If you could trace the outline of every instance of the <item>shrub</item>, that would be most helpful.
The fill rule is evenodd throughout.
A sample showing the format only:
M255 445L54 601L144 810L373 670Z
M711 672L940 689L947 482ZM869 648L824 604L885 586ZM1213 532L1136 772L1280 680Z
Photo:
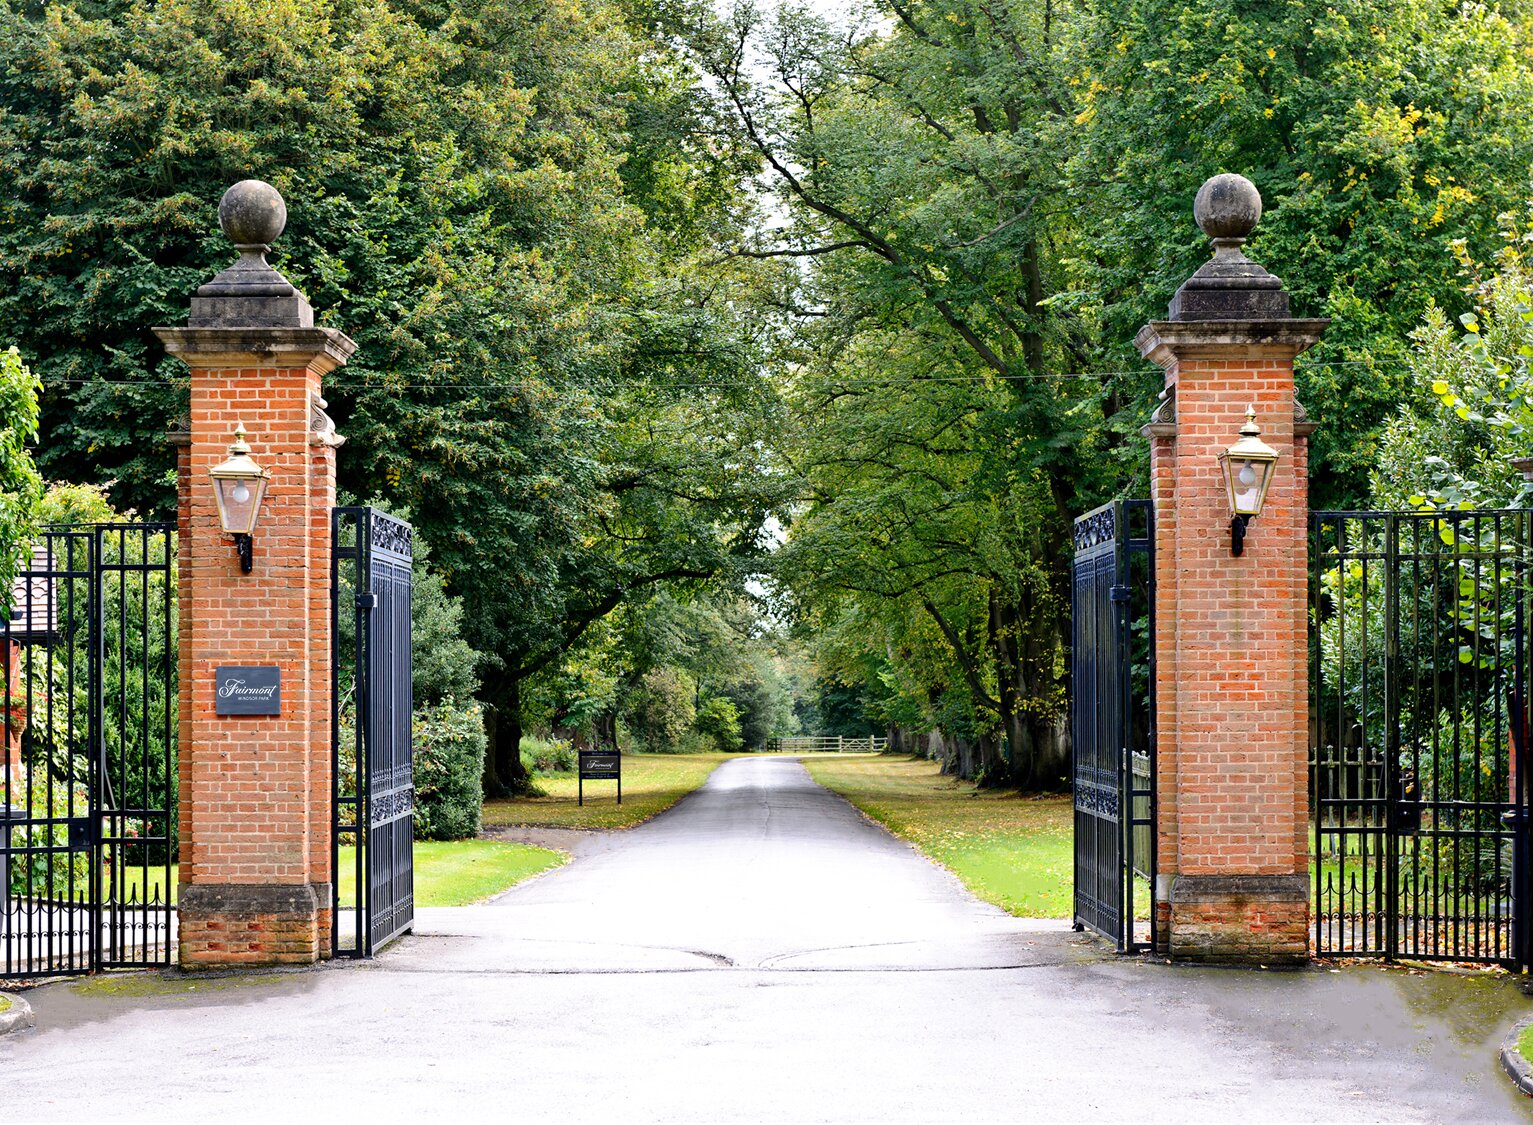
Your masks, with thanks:
M576 768L577 756L572 744L566 740L554 739L546 740L523 736L520 746L524 764L529 773L540 775L571 772Z
M415 832L417 839L432 840L466 839L477 835L481 827L482 779L487 741L480 707L473 703L461 706L448 699L439 704L417 710L413 717L415 804Z
M734 703L726 697L716 696L708 699L697 709L694 725L696 730L711 740L715 749L728 752L740 751L742 744L739 716Z
M13 801L24 804L31 819L51 819L52 825L10 829L9 891L11 895L67 901L88 899L90 882L89 851L66 851L69 842L68 817L82 815L88 807L84 785L55 780L50 786L45 770L28 770L24 803L19 792L13 794ZM28 852L29 848L59 850Z

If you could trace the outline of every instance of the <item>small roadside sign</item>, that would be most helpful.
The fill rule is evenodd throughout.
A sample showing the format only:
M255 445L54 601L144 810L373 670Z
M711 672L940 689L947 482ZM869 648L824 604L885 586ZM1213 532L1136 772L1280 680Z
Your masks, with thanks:
M578 756L578 804L583 806L583 789L585 780L617 780L617 803L621 805L622 795L621 770L621 754L615 751L580 750Z

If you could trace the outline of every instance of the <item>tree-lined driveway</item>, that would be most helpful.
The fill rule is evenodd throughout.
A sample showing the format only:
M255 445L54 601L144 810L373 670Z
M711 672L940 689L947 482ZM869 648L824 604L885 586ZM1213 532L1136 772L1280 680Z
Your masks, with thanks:
M374 1112L517 1121L1288 1121L1509 1121L1528 1112L1496 1070L1495 1043L1527 1003L1507 980L1362 968L1272 974L1175 968L1115 957L1062 922L1019 921L971 897L956 881L817 784L791 759L743 759L723 764L704 788L646 826L594 840L576 862L480 907L421 911L418 930L371 964L219 980L112 977L32 991L38 1029L0 1039L0 1088L16 1119L352 1118Z

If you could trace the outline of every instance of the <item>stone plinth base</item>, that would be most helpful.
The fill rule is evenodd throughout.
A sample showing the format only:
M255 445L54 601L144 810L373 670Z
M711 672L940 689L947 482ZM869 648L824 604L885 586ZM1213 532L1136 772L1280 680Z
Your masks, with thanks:
M329 941L331 889L329 884L265 885L184 884L179 891L179 963L184 969L260 965L313 964L325 955Z
M1275 876L1261 875L1178 875L1171 879L1169 910L1169 955L1175 960L1219 964L1263 966L1304 964L1308 959L1309 881L1302 875Z

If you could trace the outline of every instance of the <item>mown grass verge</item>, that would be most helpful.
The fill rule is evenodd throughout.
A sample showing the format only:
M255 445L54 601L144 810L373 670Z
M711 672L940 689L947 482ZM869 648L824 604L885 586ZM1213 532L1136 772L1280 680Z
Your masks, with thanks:
M415 905L423 907L464 906L492 897L526 879L563 864L569 858L562 853L538 847L489 840L417 841L414 846ZM345 846L340 850L339 879L342 903L355 902L355 850ZM132 895L144 901L143 871L130 867L125 873L124 899ZM149 870L150 898L162 892L159 883L164 871ZM176 898L177 867L170 868L172 904Z
M803 762L815 780L848 799L856 807L952 871L977 896L1019 917L1068 918L1073 910L1073 817L1070 797L1030 797L1013 790L978 790L970 783L942 775L936 763L923 759L886 755L806 757Z
M526 845L484 840L416 842L414 846L415 902L421 907L464 906L490 898L533 876L562 865L569 858L564 853ZM354 867L347 868L348 849L343 849L340 876L341 902L354 901Z
M617 806L615 781L588 781L585 786L585 806L577 805L578 778L574 772L542 776L535 780L545 796L485 802L482 821L486 828L510 825L583 829L618 829L631 827L662 812L703 784L718 765L736 755L722 753L696 754L623 754L623 804Z

